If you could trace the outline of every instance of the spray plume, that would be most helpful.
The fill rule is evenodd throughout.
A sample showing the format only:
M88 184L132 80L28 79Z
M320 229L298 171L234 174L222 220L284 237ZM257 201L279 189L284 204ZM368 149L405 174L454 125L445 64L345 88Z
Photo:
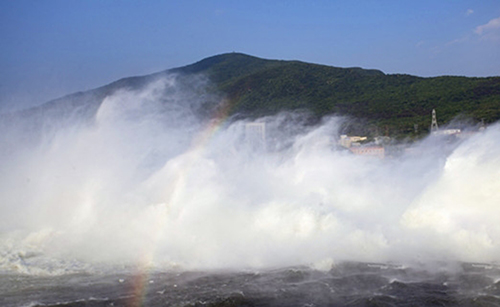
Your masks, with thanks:
M0 183L0 270L25 272L31 274L80 270L99 264L133 264L182 269L257 268L304 264L327 269L334 263L346 260L380 262L421 262L445 260L487 262L498 262L500 253L500 192L500 143L500 129L497 124L442 153L440 143L428 139L414 145L413 154L403 154L400 158L383 160L357 156L333 146L345 118L329 117L314 126L307 126L299 113L287 113L261 118L253 122L266 124L266 148L251 147L245 134L248 120L229 121L223 116L213 121L200 120L196 110L202 108L207 94L200 95L205 84L201 82L189 90L179 85L175 75L154 82L140 90L122 90L104 99L91 125L76 125L53 131L34 146L22 143L29 138L17 137L14 131L5 133L2 142L10 147L2 152Z

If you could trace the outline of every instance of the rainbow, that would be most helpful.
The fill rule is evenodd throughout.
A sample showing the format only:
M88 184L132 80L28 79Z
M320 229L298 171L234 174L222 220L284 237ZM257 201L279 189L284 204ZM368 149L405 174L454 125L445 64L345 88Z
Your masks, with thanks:
M178 192L186 181L189 173L196 161L200 158L200 154L213 138L221 129L227 125L230 115L236 104L230 102L226 100L221 103L221 107L216 111L212 119L208 124L197 136L193 138L193 142L187 152L189 159L187 165L183 168L178 170L174 177L174 182L168 188L167 198L165 201L167 205L172 202ZM144 302L150 282L150 275L154 261L154 256L156 253L156 249L161 238L162 231L164 226L167 222L168 214L167 210L163 210L163 214L159 215L155 222L154 230L155 237L151 239L152 245L146 248L142 258L138 262L132 283L132 288L130 291L131 297L127 305L133 307L143 306Z

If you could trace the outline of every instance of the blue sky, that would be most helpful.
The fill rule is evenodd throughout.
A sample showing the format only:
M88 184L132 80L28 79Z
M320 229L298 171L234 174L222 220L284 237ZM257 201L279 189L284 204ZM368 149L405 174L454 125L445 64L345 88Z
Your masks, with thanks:
M455 75L474 76L500 76L500 0L391 0L273 1L185 0L181 1L47 0L1 0L0 5L0 111L26 107L71 93L101 86L123 77L147 74L192 63L212 55L235 51L270 59L290 59L341 67L358 67L379 69L387 73L404 73L422 76Z

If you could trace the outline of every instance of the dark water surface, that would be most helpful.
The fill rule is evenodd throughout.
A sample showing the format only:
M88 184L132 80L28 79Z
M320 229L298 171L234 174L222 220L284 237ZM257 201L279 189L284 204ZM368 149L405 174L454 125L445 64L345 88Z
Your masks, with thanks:
M0 276L0 306L7 306L500 306L500 267L495 265L473 264L462 264L453 269L412 269L394 265L355 263L346 263L336 266L329 271L319 271L304 267L287 268L263 271L227 272L156 272L145 274L120 273L106 274L76 274L45 277L7 274Z

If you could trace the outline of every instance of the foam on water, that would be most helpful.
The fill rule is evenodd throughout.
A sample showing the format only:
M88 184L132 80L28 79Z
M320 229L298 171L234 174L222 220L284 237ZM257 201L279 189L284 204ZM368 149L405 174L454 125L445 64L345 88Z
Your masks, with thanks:
M143 264L171 268L227 268L270 267L306 264L325 269L340 261L394 262L467 261L491 263L500 259L500 189L500 129L497 124L462 142L451 145L429 139L415 145L416 150L399 158L382 160L357 156L333 146L344 118L330 117L313 127L303 125L299 114L282 114L256 120L266 124L267 150L257 149L245 142L245 121L231 121L208 135L206 131L214 122L199 120L193 109L202 103L196 95L179 90L175 76L154 83L140 91L121 91L104 100L92 125L77 125L54 131L35 146L25 144L20 140L14 149L2 157L0 179L0 270L37 274L58 274L104 266Z

